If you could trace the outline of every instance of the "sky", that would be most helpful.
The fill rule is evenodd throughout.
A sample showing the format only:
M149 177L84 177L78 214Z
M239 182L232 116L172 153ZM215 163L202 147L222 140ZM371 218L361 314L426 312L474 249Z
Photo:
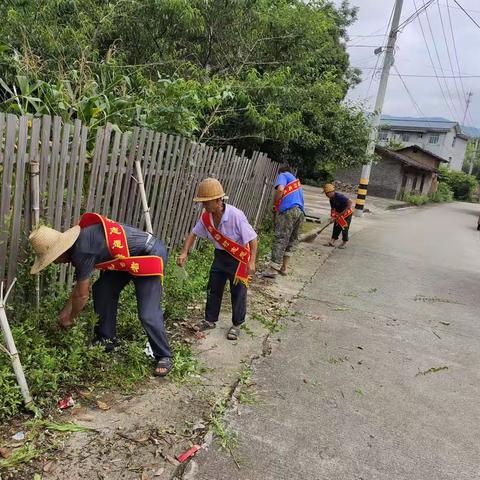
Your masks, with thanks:
M443 117L463 123L468 91L473 93L464 124L480 128L480 28L462 11L454 0L436 0L427 10L411 23L402 28L398 36L395 51L395 65L391 69L383 112L389 115ZM347 43L351 65L362 69L362 83L349 91L348 99L364 104L366 109L373 110L383 58L382 54L375 71L378 58L373 52L376 46L387 45L385 36L394 5L394 0L350 0L349 4L359 8L357 21L348 28L349 39ZM457 0L460 5L480 24L480 0ZM415 5L420 8L426 0L404 0L400 24L416 10ZM478 78L448 79L437 80L434 75L457 75L478 75ZM433 78L412 77L408 75L427 75ZM336 5L340 4L342 0L333 0ZM422 35L421 25L426 39Z

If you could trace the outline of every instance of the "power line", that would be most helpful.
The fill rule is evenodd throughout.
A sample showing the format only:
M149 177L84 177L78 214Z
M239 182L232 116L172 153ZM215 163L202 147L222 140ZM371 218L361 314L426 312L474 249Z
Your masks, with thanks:
M460 75L461 70L459 60L454 32L450 9L449 0L446 0L446 5L449 22L450 29L452 40L454 54L457 67L458 74ZM461 76L460 79L460 83L464 99L468 98L467 97L465 87ZM469 111L468 114L469 120L473 125L473 120Z
M437 1L437 6L439 14L441 25L444 41L445 39L445 44L448 58L450 67L453 72L454 72L454 70L449 48L447 38L440 6L438 2ZM460 91L458 85L457 78L453 78L458 99L461 101L461 96Z
M422 78L426 78L459 79L480 78L480 75L442 75L438 75L416 74L403 74L403 77ZM376 68L374 67L369 67L353 66L353 68L358 68L364 70L372 70Z
M417 17L420 27L422 35L433 70L443 98L446 106L453 118L455 116L452 109L447 100L446 96L439 78L437 72L429 46L426 37L422 22L421 23L420 17ZM417 8L415 0L413 1L415 8Z
M369 98L369 94L379 63L384 52L382 49L382 52L377 55L377 59L373 70L365 97L367 99ZM383 35L383 42L384 44L392 21L395 9L395 4L392 8L388 23L387 24L385 31Z
M478 28L480 28L480 24L469 14L457 0L454 0L455 2L460 8L472 21Z
M420 116L425 117L425 115L414 98L405 82L396 65L394 64L393 66L395 70L397 75L400 79L402 83L402 84L406 91L414 107L420 115Z
M404 22L400 24L397 30L398 31L405 27L421 14L424 11L433 3L438 0L428 0L427 4L424 3L422 7L418 8L415 5L415 10Z
M425 10L426 19L432 39L432 41L438 62L440 71L444 75L445 75L436 42L435 43L435 38L428 13L429 12ZM452 105L454 113L454 117L458 120L460 116L457 111L453 98L445 78L444 80L445 88Z
M377 37L381 37L385 36L382 34L378 34L374 35L370 34L368 35L348 35L349 38L358 37L362 38Z
M374 49L379 48L383 48L383 46L379 45L371 45L353 44L345 44L345 47L350 48L372 48Z
M464 9L469 12L478 13L480 14L480 10L468 9ZM458 10L461 10L461 8L452 6L450 8ZM447 6L444 4L442 4L442 6Z

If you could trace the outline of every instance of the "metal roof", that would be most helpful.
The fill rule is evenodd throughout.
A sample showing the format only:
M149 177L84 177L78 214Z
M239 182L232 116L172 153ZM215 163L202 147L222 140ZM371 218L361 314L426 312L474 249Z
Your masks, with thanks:
M392 128L401 128L427 131L441 131L446 132L458 125L456 122L440 117L425 117L421 118L409 117L399 117L387 115L382 115L381 118L380 124L388 126Z
M406 117L387 115L385 114L381 116L380 125L387 126L393 130L416 131L420 131L424 132L429 131L442 132L446 132L456 127L457 135L466 139L471 138L480 138L480 128L461 125L457 122L441 117Z

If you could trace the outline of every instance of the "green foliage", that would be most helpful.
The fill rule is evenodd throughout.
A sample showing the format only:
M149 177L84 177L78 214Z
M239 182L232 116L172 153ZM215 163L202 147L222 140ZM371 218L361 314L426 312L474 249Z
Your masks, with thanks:
M133 285L129 285L121 294L118 322L119 347L111 354L105 353L102 347L92 347L93 328L97 320L90 304L70 332L58 329L56 316L65 303L66 291L54 287L42 301L41 309L38 313L27 303L23 303L20 294L15 305L8 306L8 316L30 389L36 403L48 410L54 408L58 399L66 392L74 391L87 386L131 389L136 382L151 374L153 365L149 364L144 352L146 337L137 315L136 299ZM182 284L166 276L164 302L168 329L172 320L185 317L188 305L204 295L211 257L209 247L193 253L187 267L190 272L188 280ZM9 357L0 350L0 418L10 417L18 412L22 404L22 398L16 382ZM173 380L182 381L199 372L201 368L189 345L178 341L172 343L175 365L171 375ZM51 266L45 275L50 276L59 267ZM173 255L167 268L172 270ZM30 264L26 261L22 269L27 269Z
M449 202L453 201L453 193L452 191L447 184L443 182L439 182L438 184L437 191L433 193L429 196L431 201L436 203L445 202Z
M238 401L245 405L252 405L256 403L255 393L252 388L252 383L251 379L253 375L253 370L251 366L247 364L245 364L244 368L240 374L239 380L239 384Z
M413 205L418 206L423 205L429 202L429 198L428 196L409 193L405 193L403 196L403 200Z
M227 407L225 400L220 400L216 402L210 418L210 424L213 432L218 441L221 448L231 452L231 450L237 447L238 443L238 435L225 424L224 417Z
M59 115L65 120L80 119L94 130L108 121L124 129L138 125L169 133L180 133L219 146L229 143L248 151L260 148L278 161L288 161L297 166L302 177L319 180L326 165L350 166L363 163L368 131L363 111L343 102L348 89L359 81L358 72L350 67L345 47L346 29L355 19L356 11L344 2L338 7L324 0L239 0L235 1L173 0L118 0L111 2L96 0L47 0L39 3L32 0L13 0L1 4L0 47L0 93L1 109L6 112Z
M405 147L404 143L399 140L392 138L390 138L388 142L384 147L394 151L397 150L399 150Z
M473 192L478 188L478 181L474 176L461 172L453 171L444 166L441 166L439 175L440 181L445 183L451 190L456 200L462 200L471 201Z
M472 139L467 143L467 147L464 162L462 168L465 173L472 172L472 174L476 176L477 180L479 179L480 171L480 147L477 148L479 140L477 139Z
M255 313L252 315L252 319L253 319L260 322L264 327L266 329L272 334L277 333L283 330L284 326L285 325L279 324L277 319L269 319L267 318L263 315L259 313Z
M190 254L184 271L175 266L175 259L178 253L173 251L167 265L164 286L163 305L165 316L169 319L180 319L185 318L188 314L188 307L195 299L199 298L204 294L207 285L209 272L213 254L213 245L209 242L203 242L198 250L194 250Z

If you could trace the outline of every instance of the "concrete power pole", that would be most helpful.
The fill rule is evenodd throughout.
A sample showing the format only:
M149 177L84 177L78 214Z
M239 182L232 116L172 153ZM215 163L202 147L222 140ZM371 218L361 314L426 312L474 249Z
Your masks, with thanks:
M479 147L479 143L480 139L477 138L475 142L475 149L473 154L472 157L469 168L469 175L472 175L474 164L477 158Z
M362 216L366 198L372 163L372 159L374 154L381 114L385 97L390 69L393 64L394 49L397 36L400 17L403 5L403 0L396 0L392 23L386 48L385 56L382 69L381 76L376 99L374 111L371 122L369 141L366 152L367 155L370 159L368 164L363 165L361 175L355 208L355 212L357 216Z

